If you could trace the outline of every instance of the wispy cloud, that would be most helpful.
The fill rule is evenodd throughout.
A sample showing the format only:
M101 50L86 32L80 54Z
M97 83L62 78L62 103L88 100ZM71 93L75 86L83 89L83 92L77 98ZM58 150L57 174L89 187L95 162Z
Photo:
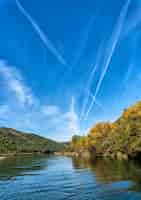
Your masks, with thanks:
M46 105L48 106L43 106L41 109L42 113L46 116L55 116L60 114L60 110L58 106L54 105Z
M94 92L94 97L85 115L86 120L91 110L92 109L95 102L95 101L100 89L105 76L106 76L109 66L110 63L115 50L118 43L125 20L128 10L130 3L131 0L128 0L121 11L120 16L119 16L117 24L113 32L108 44L105 55L104 68L101 74L100 78L96 87L95 94Z
M0 61L0 77L4 79L5 85L10 92L14 95L19 103L24 106L25 104L31 106L34 102L34 98L31 91L29 87L28 88L22 79L22 78L20 74L16 69L16 68L8 66L9 65L5 62L1 60Z
M4 115L8 113L7 112L9 111L8 105L0 105L0 115Z
M32 132L39 133L48 137L52 137L53 139L64 140L68 141L74 133L79 133L79 121L78 116L75 109L75 99L73 96L70 102L68 108L65 112L59 106L55 104L48 104L43 102L33 94L32 89L26 84L22 75L18 68L8 65L5 61L0 60L0 79L3 83L2 85L7 93L7 100L0 104L0 122L2 126L7 126L23 130Z
M62 116L65 121L67 122L69 131L70 131L70 135L71 133L72 135L80 132L79 127L79 119L77 114L75 110L75 100L73 96L70 103L70 107L69 112L66 113Z
M32 26L35 31L43 43L47 48L57 59L61 64L66 65L67 65L65 60L64 59L60 54L57 49L56 49L52 43L41 28L40 27L38 24L27 11L21 4L19 0L16 0L16 4L19 10L26 18Z
M9 116L10 112L9 106L5 104L1 104L0 107L0 122L4 122L7 121L7 120Z

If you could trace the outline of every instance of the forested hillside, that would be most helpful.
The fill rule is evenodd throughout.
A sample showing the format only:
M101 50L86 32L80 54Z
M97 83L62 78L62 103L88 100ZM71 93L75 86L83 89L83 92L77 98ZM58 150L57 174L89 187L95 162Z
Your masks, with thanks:
M64 144L55 142L55 141L48 139L45 138L34 134L30 134L15 130L16 129L6 128L0 128L0 153L20 153L25 152L23 153L42 152L46 153L50 152L59 151L65 148Z

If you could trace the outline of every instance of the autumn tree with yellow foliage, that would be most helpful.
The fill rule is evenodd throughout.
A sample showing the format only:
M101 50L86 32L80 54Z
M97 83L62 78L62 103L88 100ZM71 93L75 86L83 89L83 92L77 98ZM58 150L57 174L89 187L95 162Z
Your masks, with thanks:
M124 111L122 115L119 119L112 123L108 122L104 122L98 123L93 127L92 127L87 136L74 136L72 139L71 146L74 151L83 151L91 149L93 147L95 147L97 156L98 155L110 156L117 157L115 156L122 154L127 156L125 157L138 158L141 154L141 102L139 102L133 106L130 107Z

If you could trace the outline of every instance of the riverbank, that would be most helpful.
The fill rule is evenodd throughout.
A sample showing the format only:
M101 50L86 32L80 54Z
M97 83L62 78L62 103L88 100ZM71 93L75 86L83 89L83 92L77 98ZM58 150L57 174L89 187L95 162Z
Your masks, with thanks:
M0 154L0 160L4 160L5 159L14 157L19 156L30 156L36 153L6 153L4 154Z
M14 152L12 153L0 153L0 160L1 160L12 157L22 156L26 156L39 155L55 155L54 151L53 153L49 153L35 152L24 152L20 153L22 152L17 153L19 152L15 153ZM57 153L56 154L57 156Z
M112 160L134 160L134 158L129 158L128 155L119 151L115 154L103 154L93 153L89 151L75 152L71 152L71 151L69 152L55 152L54 155L57 156L64 156L84 159L88 159L92 160L99 159L107 159L105 158Z
M71 157L75 156L76 157L80 155L76 152L55 152L54 155L57 156L66 156Z
M57 156L64 156L78 158L92 160L94 160L98 157L100 157L94 154L92 154L88 151L83 151L85 152L55 152L54 155Z
M0 156L0 160L3 160L7 158L3 156Z

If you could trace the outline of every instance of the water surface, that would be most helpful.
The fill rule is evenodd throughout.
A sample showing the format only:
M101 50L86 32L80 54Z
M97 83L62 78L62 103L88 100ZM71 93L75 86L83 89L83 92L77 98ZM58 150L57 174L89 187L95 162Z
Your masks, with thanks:
M89 162L85 160L74 159L66 157L57 157L53 156L49 157L43 156L21 156L0 161L0 200L127 200L141 200L141 166L133 161L120 161L100 160L93 162Z

